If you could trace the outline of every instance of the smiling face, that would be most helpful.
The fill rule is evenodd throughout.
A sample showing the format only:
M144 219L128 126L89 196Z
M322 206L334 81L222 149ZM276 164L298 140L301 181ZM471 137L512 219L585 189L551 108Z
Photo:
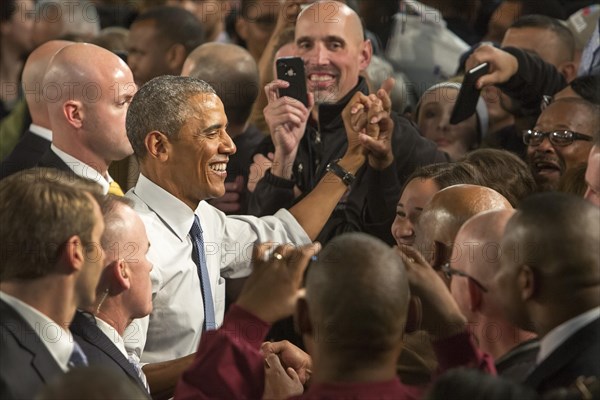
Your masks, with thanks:
M410 181L404 189L396 208L396 216L391 229L393 235L398 245L413 245L415 240L415 233L414 228L425 204L439 191L439 188L433 179L414 178Z
M297 55L304 59L308 90L314 93L316 103L336 103L353 89L358 83L359 73L368 67L371 57L371 49L370 42L363 40L363 31L357 15L345 5L337 2L320 2L312 5L303 11L298 18L295 30L295 38L297 49Z
M232 140L226 131L227 120L223 105L217 95L209 93L201 93L191 97L188 102L190 111L189 117L176 137L170 139L168 145L168 165L171 180L175 186L176 196L187 204L190 208L195 209L200 201L221 196L225 193L224 183L227 175L226 169L229 156L235 153L236 148Z
M527 160L536 182L541 190L555 190L560 179L566 170L586 161L592 146L591 141L575 140L572 144L565 146L555 146L545 137L540 145L527 147ZM549 132L557 130L568 130L580 133L592 137L595 129L594 125L599 117L591 115L588 109L583 107L574 99L563 99L550 104L539 117L534 129L544 132Z
M458 94L458 89L447 87L441 87L436 89L427 91L420 101L420 105L418 113L417 125L422 136L436 143L439 150L444 151L449 155L452 160L456 160L462 157L477 145L477 123L476 116L474 115L456 125L450 124L450 117L454 108Z

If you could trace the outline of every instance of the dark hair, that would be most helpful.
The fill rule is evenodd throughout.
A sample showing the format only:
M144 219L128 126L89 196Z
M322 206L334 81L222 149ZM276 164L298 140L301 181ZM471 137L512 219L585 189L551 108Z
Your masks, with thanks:
M481 180L481 185L494 189L505 197L513 207L516 207L521 200L530 195L536 192L537 189L535 181L529 168L526 163L517 156L509 151L497 149L486 148L475 150L467 154L461 161L462 161L476 168Z
M128 109L126 119L126 131L137 159L144 159L147 151L144 142L147 134L153 131L158 131L171 138L175 138L194 111L190 108L189 101L190 97L204 93L215 94L214 89L204 81L189 77L164 75L152 79L141 87L135 95Z
M190 12L180 7L166 6L152 7L138 16L133 22L133 24L144 21L154 21L158 36L165 39L172 44L182 44L185 48L187 54L204 42L204 30L200 21Z
M454 162L452 163L438 163L420 167L415 170L407 179L402 192L408 183L414 179L419 178L424 179L432 179L438 187L441 190L447 187L459 184L467 184L480 185L481 178L477 170L471 165L461 162Z
M575 40L571 31L566 27L557 19L546 15L534 14L527 15L523 14L520 18L513 23L509 28L538 28L552 31L558 38L564 47L568 52L569 56L569 60L573 60L575 49Z
M576 92L579 96L588 101L597 105L600 105L600 74L596 74L594 75L589 75L579 76L569 83L574 92Z
M17 9L17 4L16 0L4 0L0 6L0 22L5 22L10 20L16 11Z

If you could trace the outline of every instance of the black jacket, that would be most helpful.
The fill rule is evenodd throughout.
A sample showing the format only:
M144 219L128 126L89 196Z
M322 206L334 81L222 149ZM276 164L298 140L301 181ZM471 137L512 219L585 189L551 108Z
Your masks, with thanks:
M347 195L339 203L317 239L323 243L343 232L362 231L373 234L391 243L392 239L390 229L401 187L407 177L419 166L449 160L445 154L437 150L436 145L420 136L415 127L406 119L393 113L394 129L392 144L396 162L386 171L375 171L365 165L356 173L356 179ZM293 167L293 181L275 177L268 172L258 183L250 198L249 213L260 216L274 214L279 208L288 208L313 189L326 173L325 169L328 163L342 157L347 149L347 140L342 118L342 111L357 91L368 94L367 82L361 77L357 86L336 104L327 104L319 106L319 121L315 124L308 124L300 144ZM374 216L368 216L364 213L369 182L383 185L385 194L385 206ZM266 155L270 151L275 151L270 136L258 147L258 152ZM302 195L295 200L293 192L294 184L300 188Z

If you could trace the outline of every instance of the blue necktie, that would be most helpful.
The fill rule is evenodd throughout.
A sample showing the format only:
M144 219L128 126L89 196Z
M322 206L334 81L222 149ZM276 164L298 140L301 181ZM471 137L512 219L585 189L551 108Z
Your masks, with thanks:
M73 344L74 346L71 354L67 364L70 369L77 367L87 366L88 364L87 358L85 354L77 342L74 341Z
M212 330L216 329L215 313L210 282L206 260L202 231L199 219L196 214L194 217L194 222L190 231L190 235L193 245L192 256L193 260L197 267L198 275L200 279L201 288L204 305L204 330Z

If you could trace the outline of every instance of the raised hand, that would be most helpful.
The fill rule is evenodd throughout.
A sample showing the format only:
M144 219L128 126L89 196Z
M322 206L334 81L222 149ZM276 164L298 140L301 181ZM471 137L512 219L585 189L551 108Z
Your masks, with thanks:
M487 86L501 84L506 82L518 72L518 59L511 54L488 44L485 44L478 47L468 58L465 65L467 71L486 61L490 66L489 73L483 76L477 81L476 86L479 89Z
M299 143L304 133L306 126L314 101L312 94L309 94L309 107L307 108L299 101L289 97L279 97L277 89L289 87L289 83L285 81L276 79L265 86L265 92L267 97L268 103L264 110L264 115L271 134L272 139L275 146L274 161L273 166L271 171L273 175L289 179L291 176L291 169L288 165L294 162Z
M294 312L297 299L302 293L300 289L304 274L310 258L318 252L321 247L317 242L312 244L299 247L289 245L278 246L269 256L272 245L268 244L261 244L254 247L252 260L253 266L253 272L248 278L236 303L266 322L273 323L278 320L290 316Z

